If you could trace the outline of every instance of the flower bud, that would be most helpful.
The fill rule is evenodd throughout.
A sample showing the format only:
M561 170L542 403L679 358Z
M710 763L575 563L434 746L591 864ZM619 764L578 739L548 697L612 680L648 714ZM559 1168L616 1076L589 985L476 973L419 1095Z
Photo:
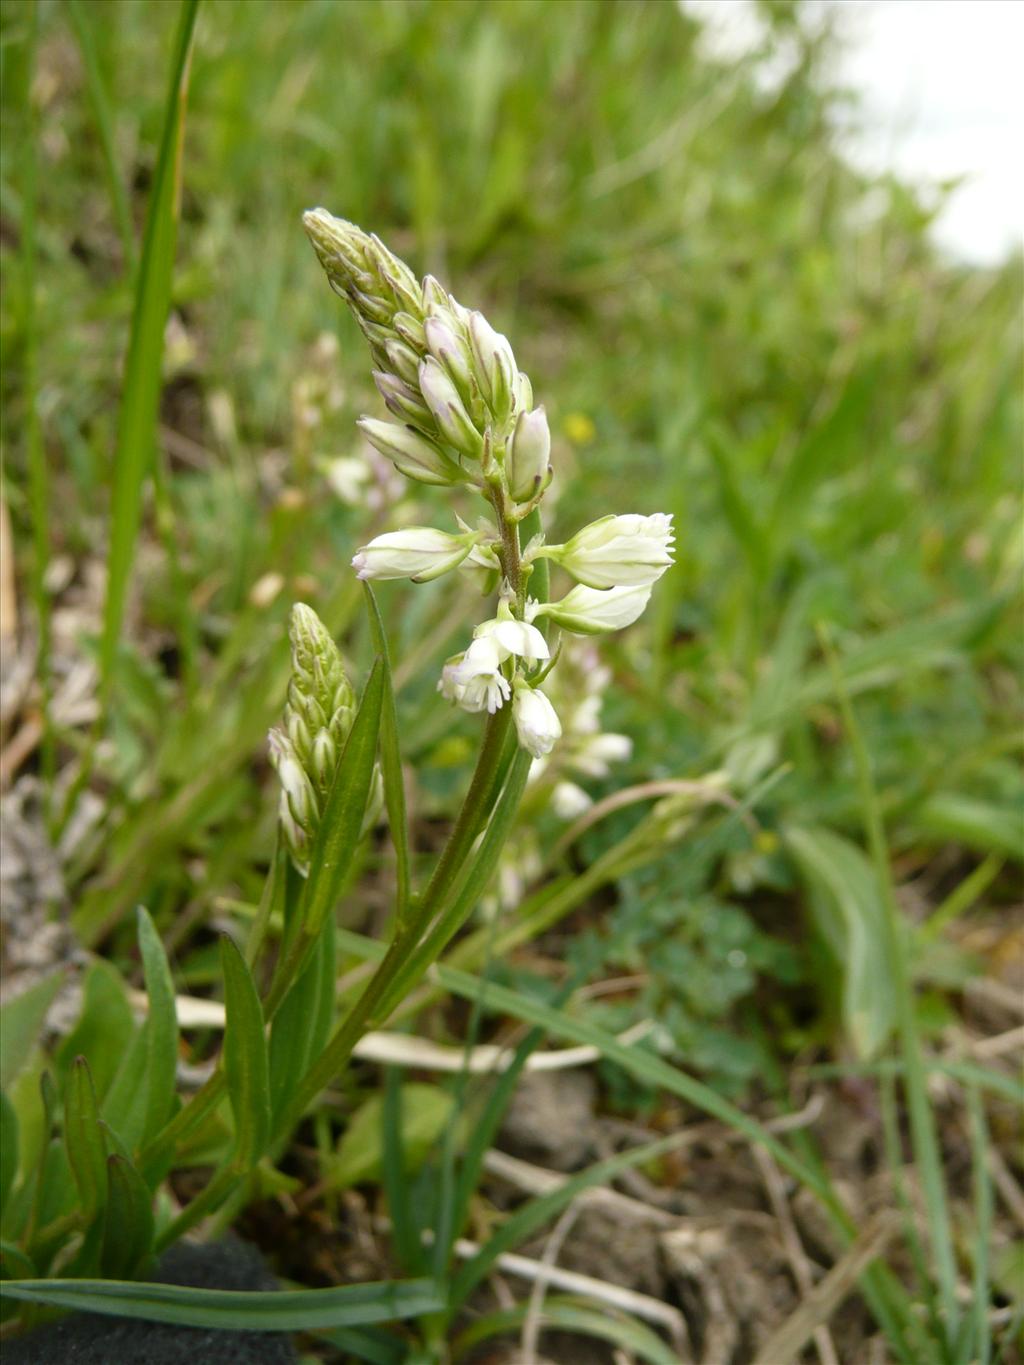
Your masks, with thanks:
M550 433L543 405L531 411L520 412L509 446L506 465L511 496L517 502L525 502L540 492L550 480L551 470L549 461L551 445Z
M453 535L428 527L406 529L380 535L359 550L351 562L360 579L390 579L408 577L417 582L430 581L457 567L468 556L477 534Z
M482 396L500 425L507 421L512 402L513 386L517 373L514 356L507 339L492 328L482 313L474 311L470 314L469 333L475 373Z
M433 415L424 402L418 388L408 385L395 375L383 371L375 370L372 375L377 388L390 412L404 423L408 423L420 428L430 429L433 425Z
M404 341L389 337L382 345L391 371L406 384L414 388L418 388L418 369L420 361L420 355Z
M431 355L420 364L419 376L421 393L433 416L442 437L459 451L471 458L478 459L482 449L482 437L473 424L464 406L454 383L444 369Z
M448 372L463 398L468 400L472 390L472 377L466 347L451 325L439 316L431 315L424 321L424 332L428 348L431 354Z
M636 515L609 515L583 528L565 546L549 546L538 553L556 561L582 583L594 588L603 588L648 585L657 580L672 563L673 530L671 515L659 513L648 516Z
M577 634L594 634L621 629L631 624L642 614L650 598L652 587L648 584L599 590L580 585L574 588L559 602L542 604L533 608L532 619L545 614L564 629Z
M375 449L392 461L398 470L407 477L423 483L442 486L460 482L464 476L458 467L428 438L406 426L364 417L357 424Z
M551 752L562 731L559 719L550 701L544 693L525 684L516 687L513 699L513 716L519 742L534 758L540 758Z

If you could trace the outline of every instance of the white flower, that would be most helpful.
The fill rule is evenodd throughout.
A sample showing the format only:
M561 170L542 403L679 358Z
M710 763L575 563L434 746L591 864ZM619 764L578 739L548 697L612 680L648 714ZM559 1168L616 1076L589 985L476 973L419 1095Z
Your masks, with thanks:
M632 740L628 736L614 733L604 733L590 735L574 751L572 757L572 766L585 775L597 778L607 776L610 763L624 761L631 757L633 748Z
M593 634L621 629L633 623L645 609L652 591L651 584L600 589L580 585L574 588L559 602L535 605L532 611L532 620L541 615L548 615L557 624L569 631L580 634Z
M455 701L465 710L474 713L486 710L492 714L500 708L510 695L510 684L501 672L502 657L496 645L488 639L475 640L460 660L451 661L443 670L439 686L442 694Z
M491 640L496 646L502 661L513 655L519 656L530 666L550 657L548 644L539 630L530 623L500 616L482 623L474 629L474 638Z
M339 456L323 462L321 466L327 483L333 493L343 502L350 506L357 507L365 505L367 498L367 484L370 478L370 471L365 460L358 457Z
M557 818L567 821L578 817L592 805L592 798L578 785L568 780L557 783L552 793L552 806Z
M538 554L553 559L572 574L578 581L595 589L648 585L656 581L672 563L673 530L671 515L658 513L648 516L635 514L607 516L583 528L564 545L545 547Z
M508 339L493 329L481 313L473 311L469 319L469 336L476 378L485 401L498 419L503 421L510 406L517 369Z
M517 686L513 699L513 716L520 744L537 759L550 752L562 732L560 722L553 706L545 694L538 689L532 689L525 684Z
M408 577L418 582L429 581L457 567L468 556L473 544L473 535L453 535L428 527L415 527L380 535L359 550L351 562L360 579L391 579Z
M474 581L481 594L485 595L493 591L501 570L500 563L493 547L485 544L475 544L460 566L460 572Z

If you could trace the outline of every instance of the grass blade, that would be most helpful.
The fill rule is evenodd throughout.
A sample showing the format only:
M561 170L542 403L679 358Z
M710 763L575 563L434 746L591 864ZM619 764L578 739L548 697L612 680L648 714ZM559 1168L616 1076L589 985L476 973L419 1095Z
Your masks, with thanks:
M197 1327L264 1332L295 1331L386 1322L438 1311L446 1302L441 1290L429 1280L367 1283L312 1290L256 1292L201 1289L171 1285L103 1280L53 1280L0 1281L0 1297L102 1314Z
M573 1299L552 1297L545 1300L539 1316L542 1327L594 1337L621 1348L626 1358L638 1357L655 1365L679 1365L679 1356L651 1329L631 1317ZM453 1347L453 1358L460 1361L472 1347L493 1336L519 1327L529 1312L529 1304L524 1304L487 1315L465 1330L456 1340Z
M105 85L99 63L91 24L82 0L65 0L79 47L86 80L86 87L95 118L114 218L121 239L124 258L129 274L134 274L136 253L133 227L126 192L118 170L114 147L113 119Z
M396 919L401 928L407 922L410 893L410 860L404 786L398 732L398 723L387 639L376 598L369 584L364 583L374 648L381 661L384 692L381 719L381 757L386 807L396 859Z
M226 1024L224 1043L224 1066L227 1089L235 1121L236 1133L235 1163L240 1170L247 1170L259 1160L268 1145L271 1129L270 1073L262 1007L250 972L238 947L226 935L221 938L221 960L224 977Z
M108 581L99 658L101 697L104 706L109 702L135 544L141 519L142 492L155 444L156 424L161 383L164 330L169 309L179 206L179 180L191 49L199 0L182 0L162 134L144 234L125 370L112 493Z

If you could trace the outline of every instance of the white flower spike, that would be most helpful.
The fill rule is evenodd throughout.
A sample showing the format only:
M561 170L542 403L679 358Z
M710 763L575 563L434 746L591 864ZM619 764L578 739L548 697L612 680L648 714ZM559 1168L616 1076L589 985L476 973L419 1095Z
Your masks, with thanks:
M513 698L513 717L520 744L536 759L549 754L563 731L556 712L550 701L542 691L522 683L516 686Z

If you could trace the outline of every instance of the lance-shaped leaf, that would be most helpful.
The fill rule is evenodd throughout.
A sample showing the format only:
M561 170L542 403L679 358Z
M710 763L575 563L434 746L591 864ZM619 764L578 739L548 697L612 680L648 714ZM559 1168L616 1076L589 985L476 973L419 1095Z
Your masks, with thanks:
M371 669L358 711L334 776L311 848L303 917L304 933L310 938L315 937L341 893L359 840L373 776L383 700L383 670L378 658Z
M271 1116L269 1066L262 1007L250 972L240 951L229 937L221 938L221 958L225 984L226 1028L224 1042L224 1067L228 1093L236 1125L236 1145L235 1162L239 1169L248 1170L263 1154L270 1138Z
M46 1014L56 995L64 976L63 971L57 971L5 1003L0 1010L0 1089L6 1091L28 1060L35 1045Z
M13 1105L6 1095L0 1093L0 1218L6 1208L8 1197L13 1186L18 1167L19 1153L19 1127L17 1115Z
M135 1166L123 1156L116 1154L107 1158L108 1194L101 1259L103 1275L111 1279L123 1279L132 1276L144 1263L150 1254L153 1242L154 1222L150 1192Z
M89 1068L84 1057L78 1056L72 1066L65 1095L64 1134L68 1157L85 1218L90 1223L107 1201L107 1156L105 1139L101 1128L97 1100Z
M836 958L843 976L842 1005L844 1026L861 1060L873 1058L890 1035L895 1021L896 991L891 964L887 958L883 928L884 909L875 870L863 852L850 841L825 828L787 828L784 840L810 893L810 902L820 932Z

